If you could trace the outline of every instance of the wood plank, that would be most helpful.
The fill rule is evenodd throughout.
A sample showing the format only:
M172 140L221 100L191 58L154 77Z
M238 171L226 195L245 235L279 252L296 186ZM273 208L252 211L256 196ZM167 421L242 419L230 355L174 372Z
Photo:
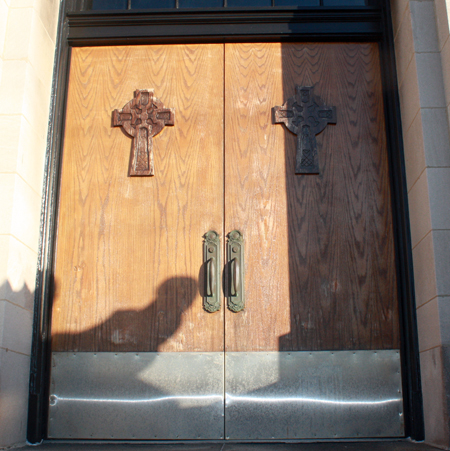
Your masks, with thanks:
M53 351L221 351L223 347L223 311L211 315L203 310L199 274L202 264L202 235L212 228L223 235L223 45L192 45L74 48L72 54L61 184L52 327ZM176 112L175 126L164 129L154 140L155 177L127 177L131 140L121 129L112 127L111 112L131 100L136 89L154 89L156 97Z
M227 44L225 53L226 115L225 127L226 145L226 221L225 230L241 229L246 241L246 310L237 314L226 312L226 350L233 351L359 349L390 349L399 347L399 332L396 277L386 143L378 49L376 44ZM280 125L271 125L270 107L281 104L294 94L296 85L315 86L315 92L327 104L337 107L337 125L328 127L317 137L321 175L295 175L296 137Z
M278 349L278 337L290 331L289 307L289 287L286 282L289 271L287 235L287 208L284 143L284 130L279 126L271 125L271 108L283 101L281 44L225 44L225 182L225 231L240 230L245 239L245 288L246 308L238 313L226 312L226 351L261 351Z

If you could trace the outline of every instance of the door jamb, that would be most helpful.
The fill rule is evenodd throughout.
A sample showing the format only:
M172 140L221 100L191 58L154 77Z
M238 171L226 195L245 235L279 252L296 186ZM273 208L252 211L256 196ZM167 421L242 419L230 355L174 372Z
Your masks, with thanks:
M52 88L49 128L45 167L36 282L29 393L28 427L27 440L35 445L46 438L50 371L50 326L56 222L58 203L61 151L63 147L65 115L71 48L75 46L85 46L205 42L312 41L370 41L379 43L383 86L384 108L388 148L398 285L405 422L405 436L419 441L424 439L424 427L417 328L408 204L398 88L395 60L393 32L389 1L383 1L383 7L347 8L339 10L331 8L307 8L295 10L285 8L220 10L161 10L156 13L127 11L113 12L76 12L80 0L62 0L61 4Z

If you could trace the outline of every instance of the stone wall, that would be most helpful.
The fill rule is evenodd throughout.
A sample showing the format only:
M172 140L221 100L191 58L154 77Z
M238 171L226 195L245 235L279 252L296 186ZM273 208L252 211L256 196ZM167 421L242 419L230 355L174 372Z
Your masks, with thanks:
M26 435L28 388L34 285L36 272L44 157L46 146L51 88L59 5L59 0L0 0L0 197L1 203L0 226L0 448L25 443Z
M391 0L395 40L395 47L401 107L410 213L416 296L426 435L426 442L444 448L449 447L449 418L448 405L449 401L450 335L450 149L448 112L450 97L450 48L447 6L445 0Z

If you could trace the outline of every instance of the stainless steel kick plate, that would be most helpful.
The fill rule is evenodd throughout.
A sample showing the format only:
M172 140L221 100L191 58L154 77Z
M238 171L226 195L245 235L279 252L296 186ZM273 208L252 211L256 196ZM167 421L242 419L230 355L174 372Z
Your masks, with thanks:
M223 353L148 353L93 353L89 352L73 353L56 352L52 354L51 383L48 433L50 438L105 439L143 439L147 440L174 439L222 439L224 435L224 403L223 399L224 379Z
M239 440L304 439L382 437L399 437L404 435L400 356L398 350L372 351L262 352L249 352L225 353L226 381L226 438Z

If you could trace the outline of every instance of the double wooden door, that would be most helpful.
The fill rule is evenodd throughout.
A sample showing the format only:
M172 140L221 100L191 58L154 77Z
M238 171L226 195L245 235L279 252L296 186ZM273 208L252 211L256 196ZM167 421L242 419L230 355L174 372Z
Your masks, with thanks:
M242 44L131 46L72 49L62 168L52 321L53 368L50 392L49 437L144 439L204 438L256 439L402 435L397 291L388 166L378 48L375 43L339 44L334 43ZM127 104L136 89L151 89L166 107L175 109L175 123L153 138L155 176L128 177L131 138L112 124L112 111ZM272 109L294 95L296 86L311 86L326 104L336 106L338 122L317 135L320 175L295 175L297 137L272 119ZM205 294L204 234L212 229L221 236L220 283L226 284L226 236L238 229L244 238L245 309L237 313L229 310L224 295L218 312L209 313L202 307ZM197 384L199 392L177 393L167 411L157 408L176 386L185 387ZM140 403L139 412L123 430L125 413L120 414L121 406L127 406ZM338 423L356 423L367 414L376 425L343 429ZM206 425L202 411L220 425L199 432L194 416ZM101 416L114 394L120 393L110 413ZM146 422L145 411L153 419L151 425L136 429L136 421ZM214 377L223 379L210 390L202 391ZM156 388L157 395L145 396L145 384ZM131 357L146 362L134 369ZM144 368L154 367L152 379L147 378ZM77 422L96 403L88 419ZM207 408L213 404L220 407L211 415ZM131 379L140 382L124 389ZM356 407L366 402L364 414ZM155 423L173 423L169 429ZM328 402L333 410L322 413ZM221 367L214 375L208 369Z

